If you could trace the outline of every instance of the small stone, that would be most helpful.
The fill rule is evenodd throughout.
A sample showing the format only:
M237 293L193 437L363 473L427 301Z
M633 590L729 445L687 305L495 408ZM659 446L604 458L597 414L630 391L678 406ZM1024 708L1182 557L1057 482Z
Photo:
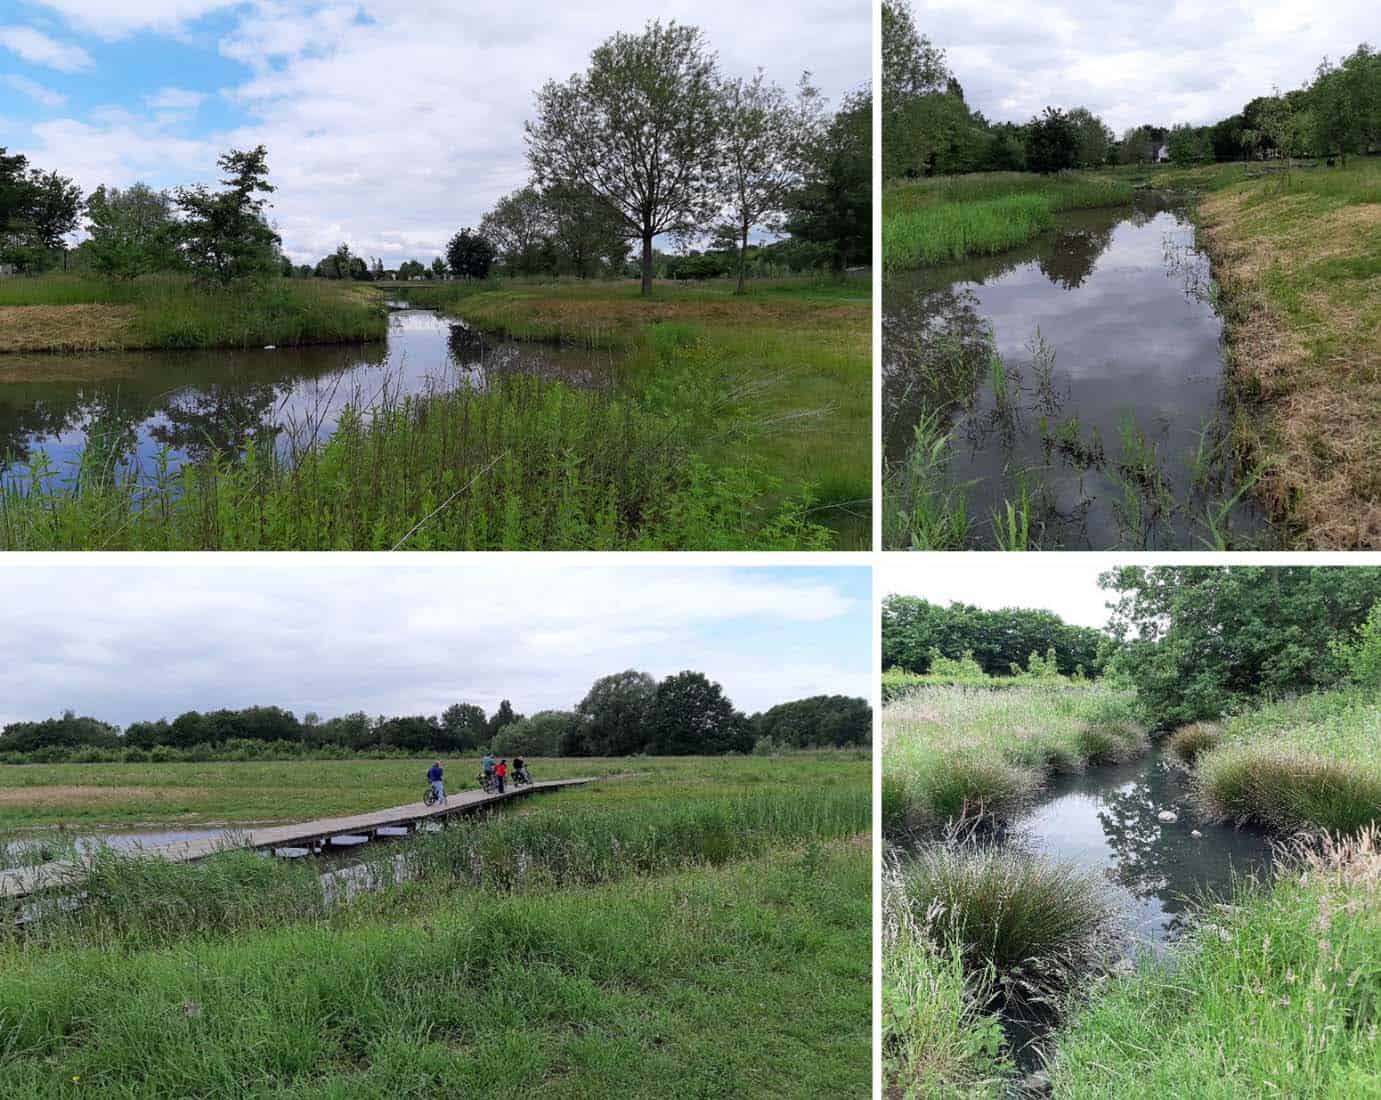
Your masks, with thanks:
M201 1006L198 1002L191 1000L186 1000L182 1002L182 1010L185 1017L190 1018L195 1018L200 1016L202 1011Z
M1203 835L1200 830L1194 829L1196 830L1191 830L1191 837L1198 839L1201 839Z
M270 350L276 350L276 345L267 345L262 349L267 351Z
M1175 823L1178 819L1178 815L1171 811L1167 810L1159 811L1158 818L1160 822L1167 823Z

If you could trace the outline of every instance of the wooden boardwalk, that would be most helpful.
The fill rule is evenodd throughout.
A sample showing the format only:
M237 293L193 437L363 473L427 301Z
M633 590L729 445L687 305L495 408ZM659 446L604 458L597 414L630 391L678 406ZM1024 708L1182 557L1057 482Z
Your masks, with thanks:
M218 836L132 850L132 854L186 863L226 850L322 849L334 837L375 837L381 829L408 829L530 793L583 785L594 781L590 778L539 781L528 786L508 789L502 795L473 789L448 794L446 805L431 806L418 802L360 814L261 828L238 830L231 828ZM56 861L38 866L0 871L0 899L19 899L47 889L79 885L84 873L80 861Z

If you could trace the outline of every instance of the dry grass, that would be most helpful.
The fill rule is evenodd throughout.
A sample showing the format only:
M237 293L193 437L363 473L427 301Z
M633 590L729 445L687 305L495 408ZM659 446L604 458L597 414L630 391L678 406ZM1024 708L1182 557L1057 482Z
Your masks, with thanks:
M94 801L110 802L136 800L151 801L173 797L183 797L196 793L194 789L160 788L125 786L108 787L88 786L25 786L9 788L0 787L0 804L13 806L58 805L79 801L88 803Z
M80 351L107 350L126 346L137 311L136 306L99 303L0 307L0 353L40 350L51 351Z
M1202 200L1202 232L1227 303L1233 377L1238 391L1265 412L1242 416L1238 434L1244 448L1266 467L1260 490L1271 513L1292 531L1295 546L1312 549L1373 549L1381 547L1381 312L1381 203L1364 200L1350 203L1326 194L1275 190L1274 184L1252 183L1217 192Z

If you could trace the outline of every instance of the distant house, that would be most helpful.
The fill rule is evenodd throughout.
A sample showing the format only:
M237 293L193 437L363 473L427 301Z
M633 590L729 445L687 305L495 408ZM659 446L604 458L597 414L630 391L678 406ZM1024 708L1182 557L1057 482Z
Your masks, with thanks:
M0 277L9 277L17 275L17 269L16 265L4 263L0 263Z
M1155 159L1156 163L1164 163L1169 162L1170 156L1168 144L1160 144L1156 150Z

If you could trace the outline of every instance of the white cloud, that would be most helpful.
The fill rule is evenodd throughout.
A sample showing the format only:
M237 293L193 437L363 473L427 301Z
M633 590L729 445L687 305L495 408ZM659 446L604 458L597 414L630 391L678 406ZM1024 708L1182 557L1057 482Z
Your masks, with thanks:
M19 74L9 74L3 78L6 83L41 106L53 110L66 102L67 97L29 78Z
M92 62L90 55L79 46L62 43L31 27L15 25L0 26L0 47L4 47L28 62L69 73L89 67Z
M166 87L144 98L149 106L158 110L191 111L199 107L206 97L204 93L192 90L174 87Z
M141 31L174 32L211 12L241 5L246 0L29 0L29 2L53 10L76 28L110 40L122 38Z

